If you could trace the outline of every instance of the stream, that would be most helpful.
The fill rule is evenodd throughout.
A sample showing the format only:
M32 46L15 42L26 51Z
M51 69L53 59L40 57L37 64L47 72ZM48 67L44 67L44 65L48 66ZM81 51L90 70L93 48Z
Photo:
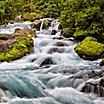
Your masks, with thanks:
M33 38L34 42L34 51L20 59L14 61L8 62L4 62L0 63L0 104L104 104L104 100L103 97L96 96L96 94L92 93L87 93L85 90L83 93L82 89L86 82L96 80L92 78L89 78L89 74L91 73L94 68L98 73L99 71L97 68L100 61L101 60L90 61L81 59L74 50L74 48L77 44L77 43L72 37L70 38L65 38L61 36L60 35L60 30L58 30L59 22L55 19L51 22L51 26L47 29L42 29L42 25L41 23L40 31L36 31L37 35L36 39ZM2 25L0 28L0 32L3 33L13 33L16 28L20 28L29 27L30 29L30 22L26 22L22 23L19 23L9 24L4 28ZM55 35L51 35L51 31L54 30L54 29L58 31ZM96 78L97 81L101 78Z

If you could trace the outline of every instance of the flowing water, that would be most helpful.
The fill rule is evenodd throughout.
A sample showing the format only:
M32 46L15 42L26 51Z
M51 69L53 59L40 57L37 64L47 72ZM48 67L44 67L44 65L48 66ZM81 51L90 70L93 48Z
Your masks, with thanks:
M42 25L44 24L41 24L41 31L37 31L37 37L35 40L33 36L34 44L34 52L23 57L23 58L7 63L9 62L4 62L0 63L0 104L104 104L103 99L104 98L99 98L97 97L93 94L84 93L80 92L85 83L85 82L89 81L88 74L93 69L97 67L100 61L101 60L91 61L87 61L82 59L75 53L74 48L77 44L75 40L72 38L67 39L60 36L60 31L58 30L58 26L59 24L57 20L53 20L50 27L48 29L42 30ZM22 28L26 26L29 27L30 23L26 22L25 23L15 24L9 24L6 28L0 27L0 32L5 33L5 32L9 33L13 32L15 28ZM58 31L55 35L51 35L51 31L54 29Z

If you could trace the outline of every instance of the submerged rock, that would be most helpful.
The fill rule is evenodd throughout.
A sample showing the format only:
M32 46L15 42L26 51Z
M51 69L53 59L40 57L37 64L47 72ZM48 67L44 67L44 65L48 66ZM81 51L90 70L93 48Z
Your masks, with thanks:
M57 32L55 29L51 31L51 35L55 35Z
M100 58L104 52L104 44L100 43L98 43L97 39L96 39L92 37L88 37L86 38L80 43L75 47L75 50L81 58L90 60L94 60Z
M52 47L54 48L52 48L47 52L50 54L57 52L59 53L63 53L64 52L64 48Z
M2 33L0 40L1 41L0 48L0 61L11 61L19 58L29 53L33 45L33 41L31 37L35 37L36 35L35 31L32 30L28 28L24 28L24 29L16 31L14 34L10 34L8 35L4 34L4 36Z
M53 58L49 57L45 59L40 65L40 66L44 66L47 65L45 66L55 64L55 62L51 59Z
M68 46L68 44L64 42L60 41L57 42L53 45L56 46L60 46L58 47Z
M90 81L86 82L81 91L83 92L92 93L93 93L100 97L104 97L104 79L102 78L98 79L94 80L96 79L88 80Z

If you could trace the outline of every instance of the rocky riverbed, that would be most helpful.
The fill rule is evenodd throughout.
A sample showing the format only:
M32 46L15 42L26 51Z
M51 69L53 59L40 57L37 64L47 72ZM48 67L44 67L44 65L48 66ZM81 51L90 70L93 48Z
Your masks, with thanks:
M16 28L24 28L28 27L29 29L36 30L36 37L32 36L34 49L23 57L19 59L12 61L9 62L5 61L0 63L0 103L3 104L104 104L104 78L103 74L104 72L104 68L103 66L99 66L99 64L101 60L100 59L92 61L82 59L78 55L74 50L75 46L76 48L77 42L72 37L68 37L66 38L61 35L61 31L58 28L59 24L58 20L54 19L51 19L51 23L47 24L50 25L50 26L43 29L43 22L39 23L39 25L37 28L35 24L39 22L40 21L33 23L28 22L20 23L16 23L7 25L5 28L1 26L0 31L2 34L7 33L7 35L13 33ZM38 28L37 30L35 29Z

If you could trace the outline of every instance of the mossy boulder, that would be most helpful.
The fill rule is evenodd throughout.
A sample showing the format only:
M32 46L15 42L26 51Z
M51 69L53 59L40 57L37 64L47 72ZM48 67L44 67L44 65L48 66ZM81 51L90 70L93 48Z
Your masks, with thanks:
M17 35L18 36L22 36L20 35L25 36L32 37L36 37L36 31L28 28L26 27L22 29L16 29L14 33L15 37Z
M42 17L42 16L41 12L39 15L39 13L31 12L32 13L26 12L28 13L23 14L23 16L22 16L24 21L28 21L26 20L33 21L39 19Z
M24 56L25 55L29 53L33 45L32 44L33 42L31 38L27 38L27 37L22 36L20 37L16 40L14 44L12 44L11 48L10 48L5 52L1 52L0 55L0 61L11 61L19 58Z
M35 37L33 36L37 34L36 33L30 29L26 28L25 28L21 30L19 30L19 31L15 33L10 35L11 36L10 38L6 38L6 40L0 39L1 42L2 40L2 44L0 44L0 61L10 61L20 58L24 56L30 52L33 46L33 42L32 37Z
M65 28L61 30L61 35L67 38L74 36L73 35L74 29L70 28Z
M94 60L99 58L103 55L104 51L104 44L98 42L97 39L96 39L92 37L86 37L84 40L75 47L75 50L81 58L90 60Z

